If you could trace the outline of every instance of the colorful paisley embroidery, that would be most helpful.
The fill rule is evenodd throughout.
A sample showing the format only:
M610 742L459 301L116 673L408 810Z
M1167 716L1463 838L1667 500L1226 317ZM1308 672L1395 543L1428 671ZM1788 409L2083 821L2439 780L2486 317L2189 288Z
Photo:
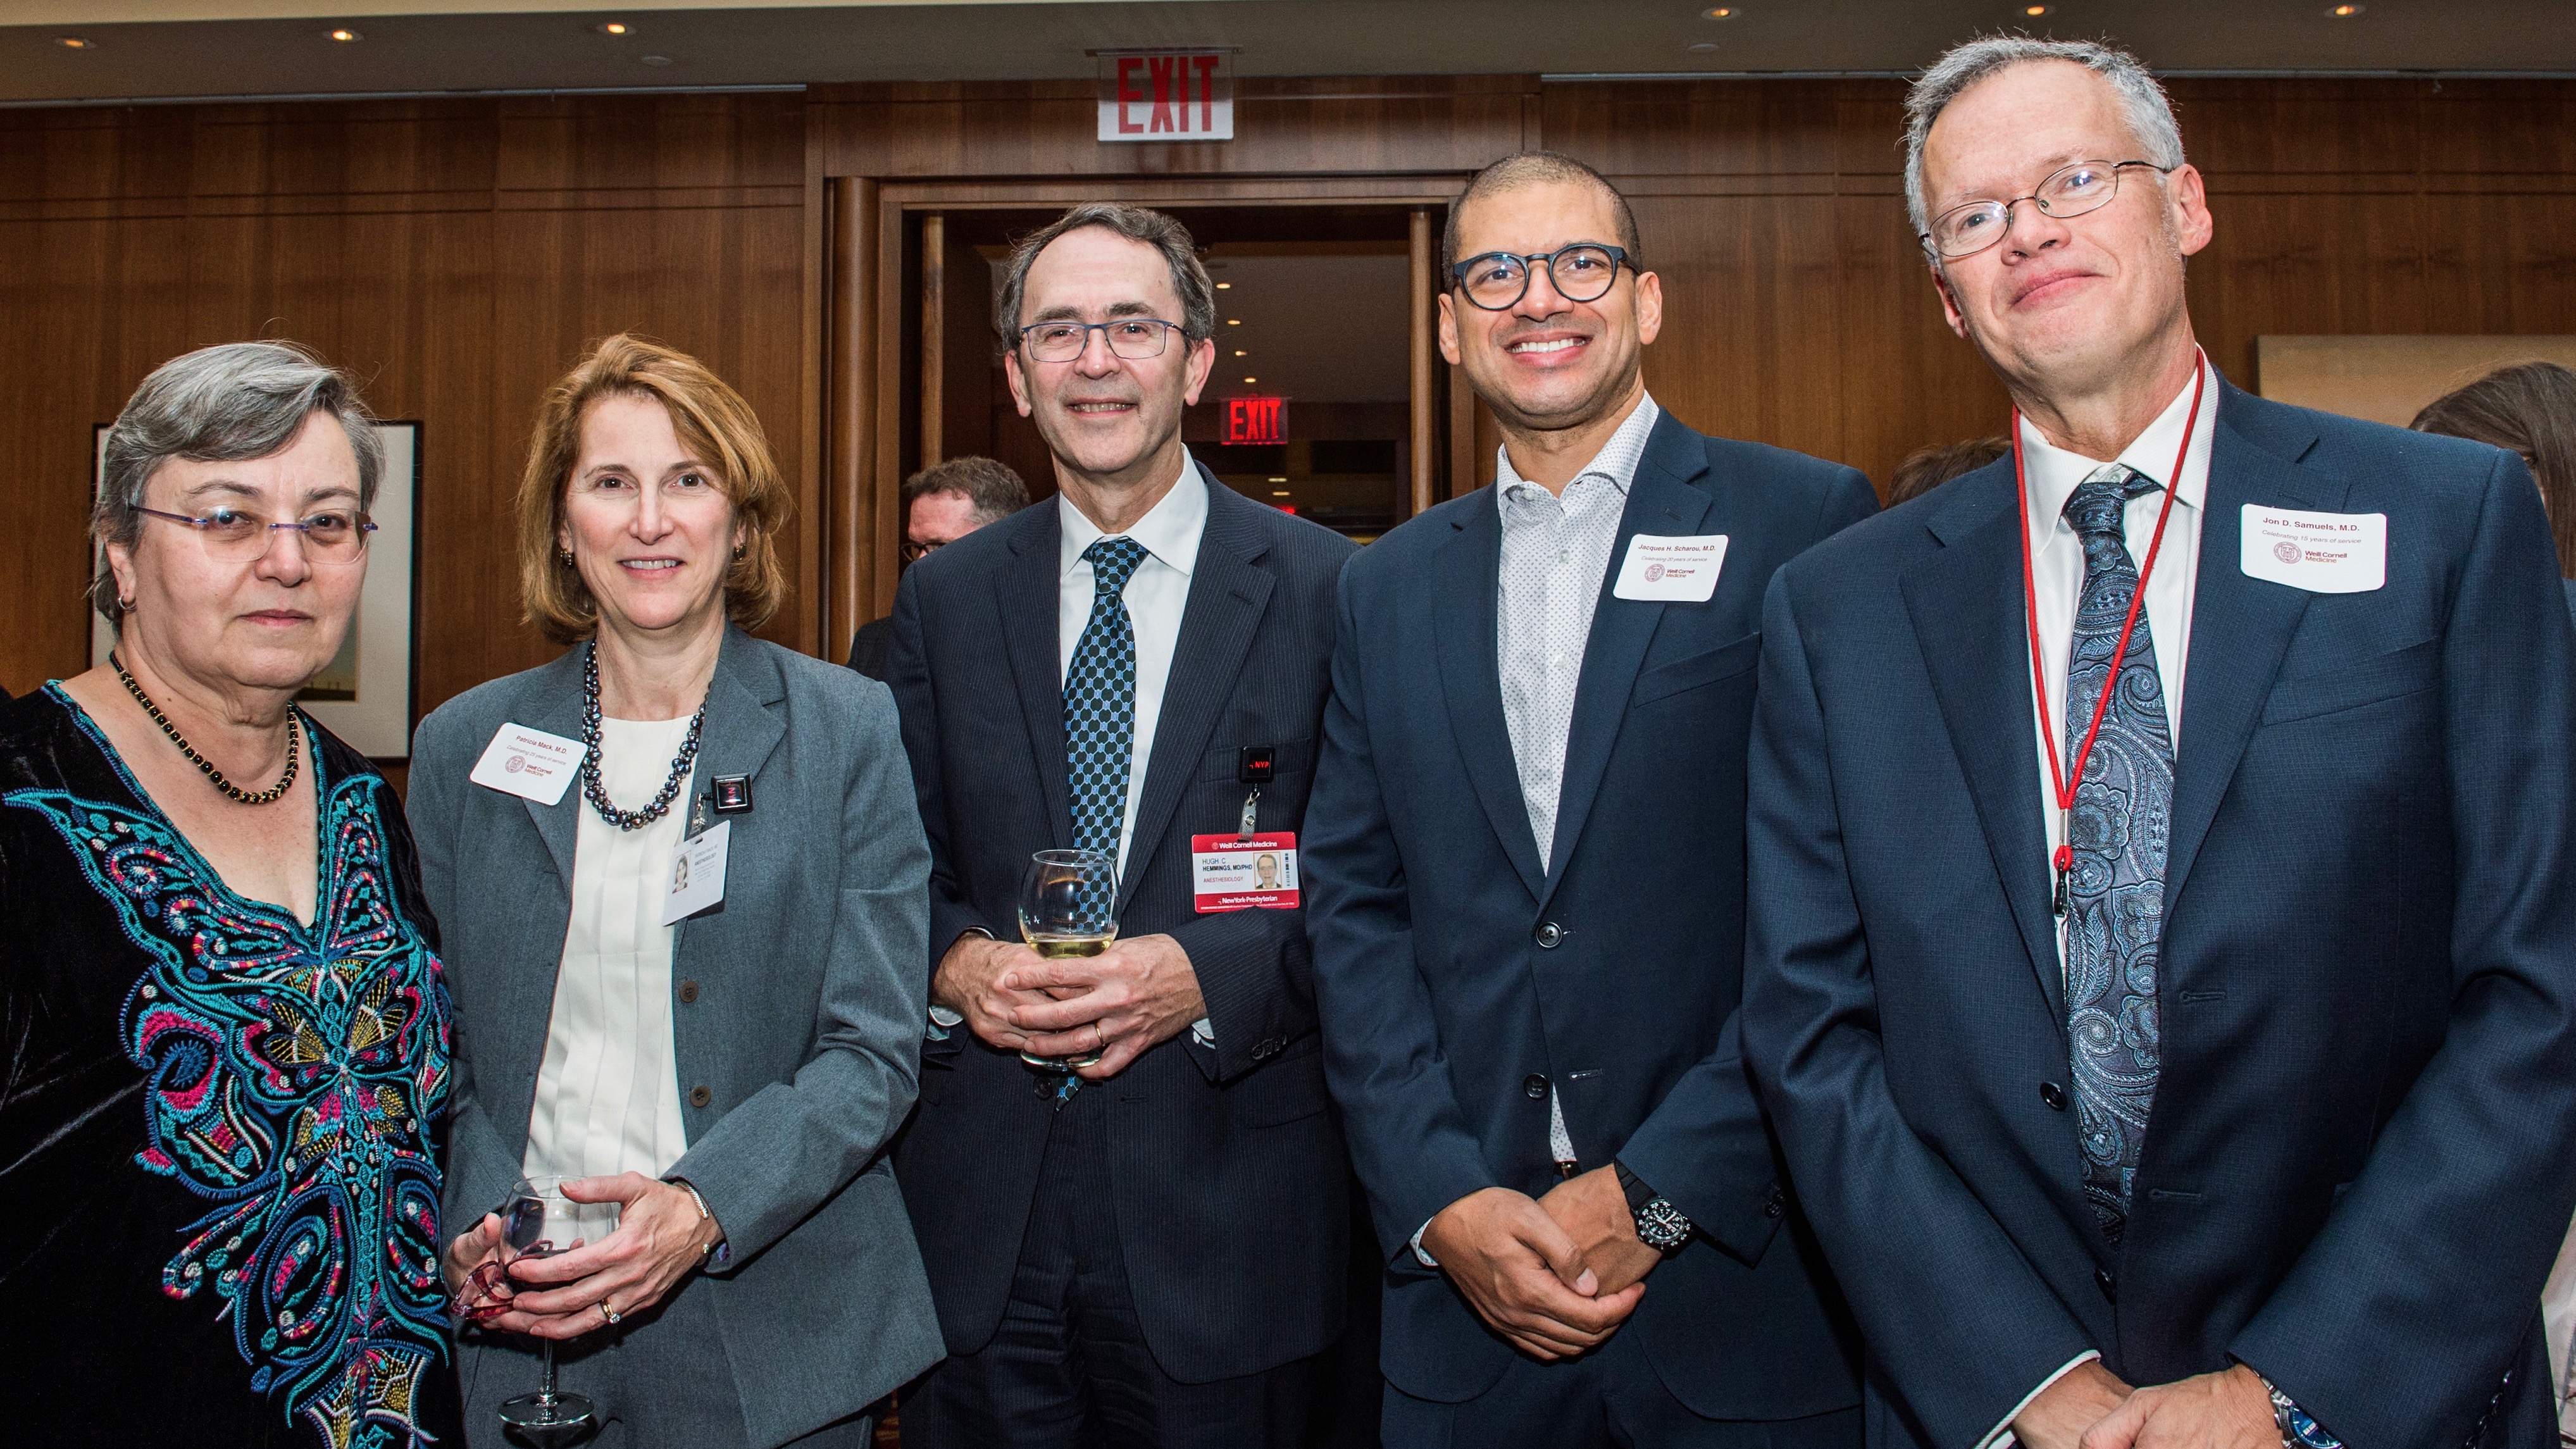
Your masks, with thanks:
M329 1449L385 1449L424 1442L414 1410L427 1371L446 1355L432 1128L449 1086L450 1011L438 959L397 907L377 811L391 806L380 779L362 774L334 783L321 806L323 899L309 930L281 910L234 896L158 817L53 791L16 791L6 802L36 809L52 823L153 964L127 995L121 1026L129 1057L148 1074L145 1147L134 1160L213 1204L163 1270L162 1291L181 1301L210 1291L258 1390L314 1426Z

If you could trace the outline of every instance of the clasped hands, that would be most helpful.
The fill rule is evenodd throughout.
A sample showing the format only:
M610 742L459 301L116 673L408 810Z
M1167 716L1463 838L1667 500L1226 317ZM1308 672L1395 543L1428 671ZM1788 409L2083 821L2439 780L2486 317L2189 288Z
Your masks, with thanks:
M2014 1436L2025 1449L2278 1449L2282 1441L2267 1387L2256 1373L2243 1365L2166 1384L2133 1390L2096 1360L2077 1365L2032 1399L2012 1421Z
M496 1330L562 1341L584 1335L655 1305L724 1238L719 1223L701 1216L696 1197L685 1188L633 1172L566 1182L563 1195L575 1202L620 1202L620 1225L597 1241L535 1259L517 1255L506 1246L500 1217L489 1213L450 1243L442 1266L459 1318Z
M1085 1080L1100 1081L1116 1076L1145 1051L1178 1034L1207 1013L1186 949L1167 934L1122 939L1095 957L1047 959L1025 945L970 933L960 937L944 954L932 986L931 1001L959 1013L977 1038L999 1049L1056 1058L1099 1054L1099 1062L1076 1071Z
M1542 1362L1575 1357L1605 1342L1636 1308L1646 1289L1643 1280L1661 1260L1660 1252L1640 1241L1615 1169L1606 1166L1566 1180L1538 1200L1504 1187L1486 1188L1458 1200L1431 1220L1420 1241L1479 1317L1521 1351Z

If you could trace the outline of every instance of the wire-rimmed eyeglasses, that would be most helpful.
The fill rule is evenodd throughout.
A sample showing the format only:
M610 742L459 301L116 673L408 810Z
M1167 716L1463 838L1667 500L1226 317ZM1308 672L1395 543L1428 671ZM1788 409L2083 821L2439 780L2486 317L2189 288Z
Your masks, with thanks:
M1146 360L1163 354L1171 333L1183 331L1181 325L1155 318L1129 317L1102 323L1087 323L1069 320L1041 322L1022 327L1018 334L1034 359L1045 362L1069 362L1081 356L1088 344L1090 332L1099 331L1113 355L1128 360Z
M1920 238L1944 260L1956 260L1995 245L2009 230L2011 209L2023 201L2032 201L2044 215L2061 220L2095 211L2116 198L2121 170L2143 166L2164 175L2176 169L2145 160L2114 162L2091 160L2075 162L2048 175L2031 194L2003 201L1974 201L1946 210Z
M259 514L227 506L215 508L200 517L137 506L135 513L192 526L210 559L234 562L253 560L265 555L277 530L294 530L302 535L307 559L324 563L353 562L364 553L369 535L379 526L355 511L325 510L296 521L271 522Z
M1606 295L1629 256L1623 248L1595 243L1576 243L1550 253L1519 255L1503 252L1480 254L1456 263L1450 268L1456 283L1470 302L1483 310L1504 310L1516 305L1526 293L1533 270L1544 267L1556 292L1568 302L1587 303Z

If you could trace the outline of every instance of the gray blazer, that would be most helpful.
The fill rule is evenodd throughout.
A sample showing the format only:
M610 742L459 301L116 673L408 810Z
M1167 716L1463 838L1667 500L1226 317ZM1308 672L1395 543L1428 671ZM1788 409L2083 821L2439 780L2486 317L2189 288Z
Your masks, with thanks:
M704 1282L725 1342L704 1361L732 1367L751 1445L773 1446L860 1411L934 1362L942 1352L928 1285L885 1149L915 1101L925 996L927 852L893 704L886 686L728 628L712 683L692 792L703 796L716 776L750 775L755 809L732 820L725 901L678 926L673 965L677 1070L689 1148L670 1173L696 1185L726 1233L729 1257ZM552 807L470 783L467 775L504 720L578 740L582 732L582 647L550 664L482 685L435 710L416 732L407 809L441 936L457 1031L444 1200L447 1223L461 1224L494 1206L519 1174L566 928L580 794L578 782Z

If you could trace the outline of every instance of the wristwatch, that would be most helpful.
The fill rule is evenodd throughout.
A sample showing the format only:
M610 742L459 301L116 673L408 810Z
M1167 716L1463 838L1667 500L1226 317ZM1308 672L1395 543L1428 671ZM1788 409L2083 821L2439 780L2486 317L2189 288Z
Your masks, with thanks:
M1686 1243L1694 1230L1690 1220L1666 1199L1657 1194L1623 1164L1613 1162L1616 1177L1626 1197L1639 1241L1661 1252L1671 1252Z
M2267 1389L2284 1449L2343 1449L2341 1442L2325 1432L2299 1405L2257 1371L2257 1376Z

